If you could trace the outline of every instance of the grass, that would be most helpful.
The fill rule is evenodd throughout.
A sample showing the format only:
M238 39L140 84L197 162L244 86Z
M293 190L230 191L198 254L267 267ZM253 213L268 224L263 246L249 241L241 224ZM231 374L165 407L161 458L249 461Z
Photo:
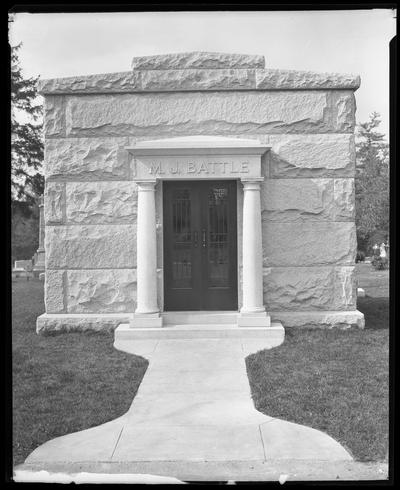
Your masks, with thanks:
M22 278L12 281L12 309L13 315L12 330L13 352L12 356L13 376L13 452L14 465L23 462L30 452L43 443L56 437L95 426L116 418L127 411L135 395L147 367L148 362L143 358L122 353L113 348L113 334L99 333L75 333L40 336L35 333L35 324L37 316L44 312L43 295L43 282L36 279L27 280Z
M284 344L274 349L251 354L246 360L253 399L257 409L266 414L315 428L324 431L343 444L357 461L386 461L388 448L388 364L389 334L388 271L374 271L370 265L363 264L357 267L359 287L364 287L367 294L384 295L375 297L367 296L358 300L358 309L365 314L366 327L363 331L358 329L340 330L286 329Z
M360 287L364 287L368 296L359 300L358 308L365 313L367 330L286 330L285 342L277 348L252 355L247 358L247 365L255 406L266 414L303 424L325 431L344 445L359 461L380 461L385 459L387 451L388 423L388 271L373 271L371 266L363 264L357 266ZM43 282L35 279L27 280L20 278L12 282L13 304L13 428L14 464L22 463L31 451L43 443L56 437L95 426L118 417L128 410L147 367L147 361L143 358L122 353L113 348L113 335L102 333L75 333L41 336L35 333L36 318L44 311L43 296Z

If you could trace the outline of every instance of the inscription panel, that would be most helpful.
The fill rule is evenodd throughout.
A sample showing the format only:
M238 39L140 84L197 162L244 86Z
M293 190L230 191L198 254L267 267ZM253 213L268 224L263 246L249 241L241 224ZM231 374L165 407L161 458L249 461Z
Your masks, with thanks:
M203 155L194 157L187 156L151 157L133 157L133 177L136 179L152 179L156 178L163 179L185 180L192 179L232 179L256 177L261 177L261 162L260 156L246 155L210 156Z

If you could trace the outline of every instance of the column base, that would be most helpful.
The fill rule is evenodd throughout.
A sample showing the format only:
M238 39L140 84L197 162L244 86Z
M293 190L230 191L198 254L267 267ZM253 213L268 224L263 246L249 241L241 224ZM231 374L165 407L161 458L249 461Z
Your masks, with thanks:
M130 322L130 328L154 327L162 327L162 322L163 320L159 312L155 313L135 313L132 318Z
M239 327L271 327L271 319L269 315L266 311L261 309L260 311L249 311L241 310L237 318L237 323Z

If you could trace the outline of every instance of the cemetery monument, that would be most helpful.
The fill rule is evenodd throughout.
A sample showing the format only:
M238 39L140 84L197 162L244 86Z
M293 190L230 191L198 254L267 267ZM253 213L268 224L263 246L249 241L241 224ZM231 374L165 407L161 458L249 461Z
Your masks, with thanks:
M183 323L191 321L196 312L224 312L238 328L267 327L278 320L286 327L364 327L364 317L356 308L354 193L355 157L354 135L356 103L354 93L360 85L359 76L272 69L265 66L264 56L195 52L133 58L131 71L41 81L39 89L45 100L45 174L44 215L46 256L45 299L46 312L37 319L37 331L56 330L114 329L121 324L129 324L129 329L162 328L180 315Z

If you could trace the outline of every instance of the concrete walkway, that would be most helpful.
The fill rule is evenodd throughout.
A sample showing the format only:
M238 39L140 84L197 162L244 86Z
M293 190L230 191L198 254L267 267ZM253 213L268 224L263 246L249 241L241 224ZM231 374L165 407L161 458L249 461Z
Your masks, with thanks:
M150 463L158 475L167 462L195 463L230 464L254 464L268 468L268 462L287 460L327 461L352 461L351 455L337 442L326 434L310 428L263 415L255 409L251 397L244 357L260 348L260 340L224 339L157 339L140 341L121 341L114 344L117 349L149 358L149 366L129 411L121 417L97 427L54 439L44 444L31 453L24 464L44 469L54 464L90 464L93 472L103 464ZM176 473L167 476L180 477L178 463ZM157 473L157 463L160 469Z

